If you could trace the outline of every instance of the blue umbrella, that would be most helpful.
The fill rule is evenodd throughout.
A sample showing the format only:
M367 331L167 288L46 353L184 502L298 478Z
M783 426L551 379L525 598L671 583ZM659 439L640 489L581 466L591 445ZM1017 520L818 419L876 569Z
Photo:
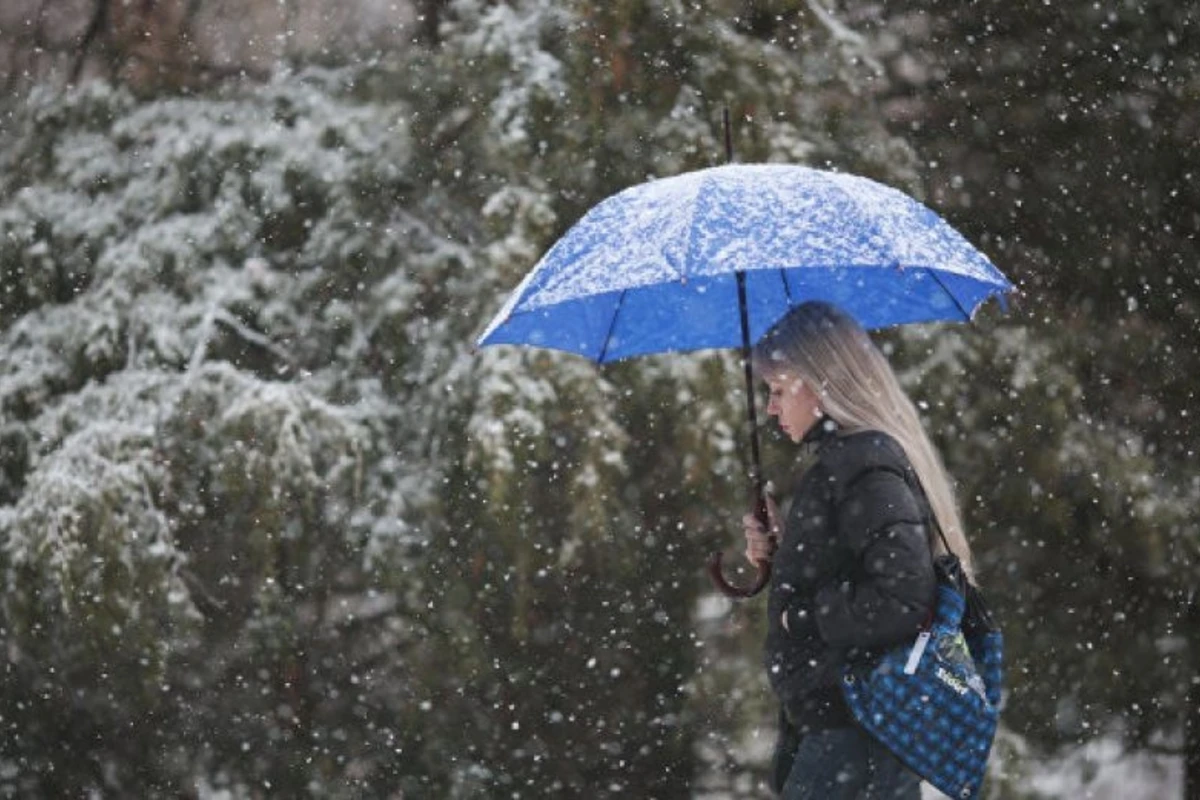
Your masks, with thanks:
M557 241L519 285L477 341L479 345L520 344L568 351L604 363L644 354L741 347L746 375L756 489L762 495L748 347L792 307L808 300L832 301L870 329L906 323L970 319L984 300L1013 290L1013 286L991 262L934 212L902 192L864 177L792 165L739 163L700 170L632 186L597 204ZM734 589L720 579L717 584L737 597L755 593L766 583L770 564L760 564L759 579L753 590ZM714 580L719 577L719 557L713 563Z

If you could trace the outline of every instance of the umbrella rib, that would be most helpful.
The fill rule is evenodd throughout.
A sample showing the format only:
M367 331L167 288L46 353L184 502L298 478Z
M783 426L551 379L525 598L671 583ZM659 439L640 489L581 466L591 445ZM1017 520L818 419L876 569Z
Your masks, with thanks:
M608 331L603 341L601 349L596 360L599 363L604 363L604 359L607 354L608 347L615 329L617 319L623 306L624 299L628 290L622 290L619 295L615 309L611 318Z
M957 297L949 290L936 271L926 266L925 270L937 283L942 289L953 301L963 315L965 320L972 321L972 313L965 309Z
M792 295L788 281L786 269L780 269L779 272L788 308L792 308Z

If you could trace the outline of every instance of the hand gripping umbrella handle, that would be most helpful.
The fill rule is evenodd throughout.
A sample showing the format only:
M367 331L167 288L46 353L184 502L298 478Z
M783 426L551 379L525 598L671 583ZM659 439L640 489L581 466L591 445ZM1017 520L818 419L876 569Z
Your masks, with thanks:
M711 556L708 566L710 576L715 586L728 597L744 599L754 596L761 592L769 582L772 569L770 559L756 561L757 575L753 584L748 587L739 587L728 582L725 578L722 571L722 554L719 550ZM765 501L760 491L756 504L755 513L759 520L767 527L769 523ZM776 538L773 534L769 536L772 553L776 545Z

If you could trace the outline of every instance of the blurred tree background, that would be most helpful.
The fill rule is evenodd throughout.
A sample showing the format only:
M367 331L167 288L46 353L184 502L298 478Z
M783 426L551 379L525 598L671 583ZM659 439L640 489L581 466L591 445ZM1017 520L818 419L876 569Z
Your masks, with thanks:
M15 0L0 12L0 411L0 625L5 645L0 702L0 796L759 797L775 719L758 661L761 605L714 598L700 567L712 548L734 549L747 487L737 365L727 353L649 359L597 369L568 356L501 348L475 353L470 342L538 255L591 204L630 183L721 162L721 108L732 108L737 158L805 163L866 174L918 195L964 230L1023 290L1006 314L989 307L975 323L881 334L955 474L988 591L1009 634L1010 688L989 797L1044 797L1104 788L1103 742L1150 768L1149 798L1169 785L1200 793L1200 664L1195 397L1200 355L1198 19L1188 4L843 2L723 0L700 7L672 0L226 3L221 0ZM780 485L794 467L789 448L766 432L767 469Z
M1138 747L1170 749L1186 735L1188 797L1200 796L1200 611L1197 605L1197 400L1200 363L1200 188L1200 51L1195 46L1200 16L1192 3L995 3L984 0L942 16L929 4L903 2L864 11L862 25L877 32L890 77L883 105L922 155L935 205L955 217L1023 286L1017 310L1029 325L1030 376L994 389L997 399L991 429L1003 432L1002 451L976 485L984 488L977 518L995 577L1012 621L1024 616L1023 626L1011 626L1017 666L1031 677L1014 685L1013 711L1022 714L1020 729L1045 744L1114 730Z

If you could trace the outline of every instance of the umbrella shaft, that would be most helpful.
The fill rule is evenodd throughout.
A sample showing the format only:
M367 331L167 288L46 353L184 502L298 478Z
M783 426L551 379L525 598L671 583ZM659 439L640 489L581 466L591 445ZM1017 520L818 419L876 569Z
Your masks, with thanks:
M761 463L757 430L757 417L754 396L754 381L751 360L751 349L745 274L739 270L736 274L736 280L742 339L741 355L745 384L751 451L751 477L755 494L756 511L765 523L766 519Z

